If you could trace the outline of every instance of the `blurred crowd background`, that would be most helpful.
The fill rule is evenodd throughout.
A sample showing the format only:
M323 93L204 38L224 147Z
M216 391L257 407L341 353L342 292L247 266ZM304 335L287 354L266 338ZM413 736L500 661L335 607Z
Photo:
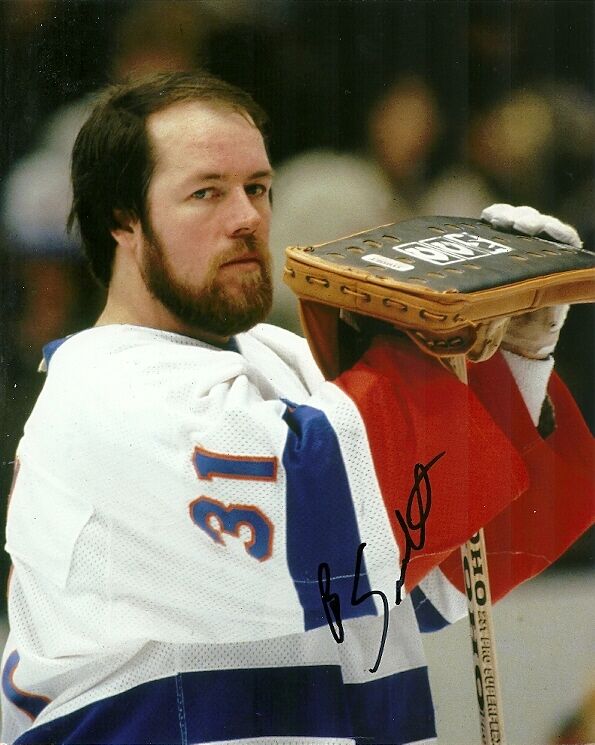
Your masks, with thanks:
M595 167L594 34L595 2L553 2L333 0L3 0L0 4L1 63L0 80L0 353L2 363L0 377L0 488L4 503L9 491L14 453L24 423L44 380L37 370L43 344L93 323L103 296L88 274L76 238L66 235L65 224L70 205L69 162L71 146L98 87L150 70L205 68L249 90L270 115L270 153L277 173L271 246L280 278L285 245L328 240L355 231L421 214L475 215L495 200L530 205L575 224L588 246L595 247ZM577 306L571 310L557 353L558 369L570 386L591 428L595 427L593 306ZM272 321L297 331L295 303L280 281ZM586 537L561 564L585 569L593 559L593 542Z

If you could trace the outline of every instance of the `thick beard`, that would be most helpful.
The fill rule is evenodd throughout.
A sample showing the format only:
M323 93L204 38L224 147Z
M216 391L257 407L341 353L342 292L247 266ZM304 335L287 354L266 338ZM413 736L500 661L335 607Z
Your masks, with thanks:
M197 288L175 278L164 254L162 243L153 231L145 232L146 238L142 269L143 278L148 289L177 319L193 329L222 337L228 337L247 330L265 319L272 305L272 284L268 248L252 236L238 240L235 246L210 264L205 282L201 287ZM260 272L245 273L242 296L230 294L218 276L218 269L224 263L245 254L246 249L260 257Z

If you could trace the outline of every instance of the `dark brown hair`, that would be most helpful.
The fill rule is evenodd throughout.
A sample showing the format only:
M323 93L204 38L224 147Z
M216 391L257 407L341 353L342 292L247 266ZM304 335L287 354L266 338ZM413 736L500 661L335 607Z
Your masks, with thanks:
M188 101L201 101L223 104L250 117L263 136L267 119L265 114L248 93L205 72L174 72L170 73L157 73L125 83L109 87L101 95L88 119L79 132L73 149L71 174L73 190L73 201L68 223L69 231L77 221L85 252L94 275L102 285L109 286L116 243L110 231L116 227L115 210L120 210L140 219L143 225L147 225L146 197L154 166L150 141L145 124L150 115L173 104Z

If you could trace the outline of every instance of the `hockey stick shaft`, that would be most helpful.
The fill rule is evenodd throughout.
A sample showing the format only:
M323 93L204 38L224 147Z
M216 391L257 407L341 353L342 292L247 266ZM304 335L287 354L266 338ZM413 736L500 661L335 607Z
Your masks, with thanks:
M469 539L461 549L470 624L475 682L482 741L483 745L504 745L505 741L503 731L503 708L498 675L493 622L486 549L483 529Z
M483 528L481 529L461 547L465 587L467 597L473 657L474 675L482 741L482 745L506 745L503 730L503 707L498 674L487 555ZM463 383L468 384L465 356L461 355L445 360L448 366Z

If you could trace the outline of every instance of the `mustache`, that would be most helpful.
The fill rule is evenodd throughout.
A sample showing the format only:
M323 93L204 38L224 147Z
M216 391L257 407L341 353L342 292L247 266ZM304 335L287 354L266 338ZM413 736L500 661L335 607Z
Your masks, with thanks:
M249 235L240 239L236 239L233 245L219 256L216 261L217 267L245 256L247 253L253 255L264 263L270 261L270 253L267 244L259 240L253 236Z

